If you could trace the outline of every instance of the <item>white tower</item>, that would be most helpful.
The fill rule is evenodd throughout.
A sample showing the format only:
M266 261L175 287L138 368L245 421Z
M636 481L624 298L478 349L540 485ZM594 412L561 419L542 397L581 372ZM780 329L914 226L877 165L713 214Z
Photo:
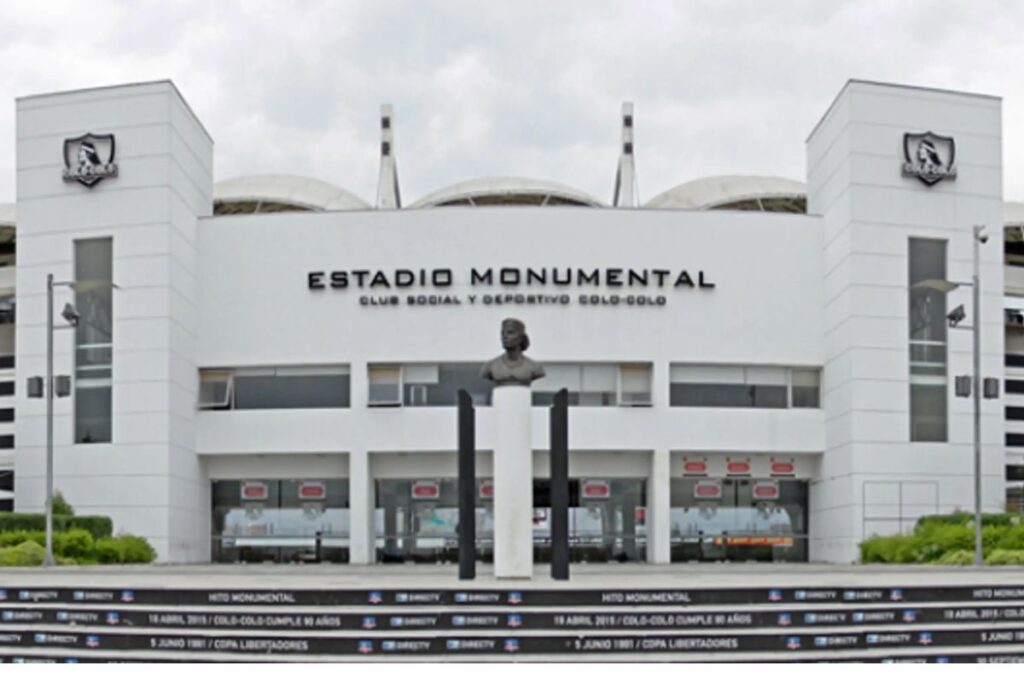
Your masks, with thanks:
M634 141L633 132L633 105L630 101L622 104L622 145L615 183L613 205L617 207L637 207L637 188L633 145Z
M384 209L396 209L401 208L401 202L397 170L394 154L393 125L393 113L391 104L383 104L381 108L381 155L377 202L377 207Z

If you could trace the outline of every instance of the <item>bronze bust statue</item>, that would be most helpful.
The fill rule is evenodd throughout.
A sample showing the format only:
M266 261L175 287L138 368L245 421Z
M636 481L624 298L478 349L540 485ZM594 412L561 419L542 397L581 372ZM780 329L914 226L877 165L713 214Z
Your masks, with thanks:
M505 353L487 362L482 369L481 376L493 382L497 386L512 385L529 387L532 382L546 374L542 366L522 353L530 346L524 323L518 319L508 318L501 323L501 340Z

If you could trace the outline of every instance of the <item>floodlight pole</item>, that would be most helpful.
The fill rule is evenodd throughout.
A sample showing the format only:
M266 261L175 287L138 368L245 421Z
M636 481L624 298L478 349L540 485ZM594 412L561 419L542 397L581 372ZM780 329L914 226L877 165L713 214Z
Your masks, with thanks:
M981 382L980 343L981 318L980 275L980 248L984 226L977 225L973 226L973 266L972 293L974 317L972 333L973 337L973 379L972 383L973 403L973 439L974 461L974 515L975 549L974 563L979 566L983 564L982 505L981 462Z
M54 277L50 272L47 276L47 351L45 388L46 406L46 495L45 508L46 522L44 567L54 567L53 544L53 402L54 398L53 353L54 323L53 319Z

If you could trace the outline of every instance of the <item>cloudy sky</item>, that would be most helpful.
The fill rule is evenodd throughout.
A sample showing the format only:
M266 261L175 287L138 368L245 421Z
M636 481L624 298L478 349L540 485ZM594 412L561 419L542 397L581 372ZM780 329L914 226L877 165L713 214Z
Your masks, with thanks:
M172 78L215 139L215 178L272 172L313 176L341 185L372 202L376 195L379 104L390 101L395 108L397 158L405 203L453 182L486 175L518 175L561 181L609 201L614 177L621 101L635 102L639 189L642 201L683 181L712 174L768 174L804 178L804 139L847 78L883 80L994 94L1004 97L1006 198L1024 200L1024 40L1024 2L1007 1L821 0L750 1L472 0L303 0L294 2L193 0L67 2L4 0L0 5L0 125L0 138L14 142L14 97L44 92L146 80ZM0 203L15 199L14 159L0 155Z

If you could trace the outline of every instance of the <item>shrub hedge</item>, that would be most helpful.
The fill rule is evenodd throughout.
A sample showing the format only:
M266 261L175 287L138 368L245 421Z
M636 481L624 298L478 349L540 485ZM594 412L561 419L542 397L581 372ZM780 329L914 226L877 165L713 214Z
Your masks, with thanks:
M42 565L45 555L45 549L39 544L32 541L25 541L10 548L0 548L0 566L37 566Z
M923 517L916 523L913 534L873 537L860 543L861 561L865 563L928 563L949 565L972 564L974 557L974 518L972 513L958 511L953 513ZM1020 515L1008 514L985 514L982 519L982 537L983 553L989 564L1018 564L1024 562L1024 521Z
M72 529L54 533L54 554L59 564L120 564L151 563L157 555L146 539L134 536L107 537L95 539L87 529ZM42 549L45 543L45 531L8 531L0 533L0 551L8 556L6 566L26 566L42 564L42 554L37 562L32 559L36 556L30 546L37 546ZM24 546L29 550L16 551ZM2 566L5 560L0 560Z
M72 529L83 529L89 531L95 539L112 536L113 527L111 518L103 516L69 516L55 514L53 518L53 527L55 532L64 531ZM45 531L45 514L31 513L1 512L0 517L0 532L15 531Z

